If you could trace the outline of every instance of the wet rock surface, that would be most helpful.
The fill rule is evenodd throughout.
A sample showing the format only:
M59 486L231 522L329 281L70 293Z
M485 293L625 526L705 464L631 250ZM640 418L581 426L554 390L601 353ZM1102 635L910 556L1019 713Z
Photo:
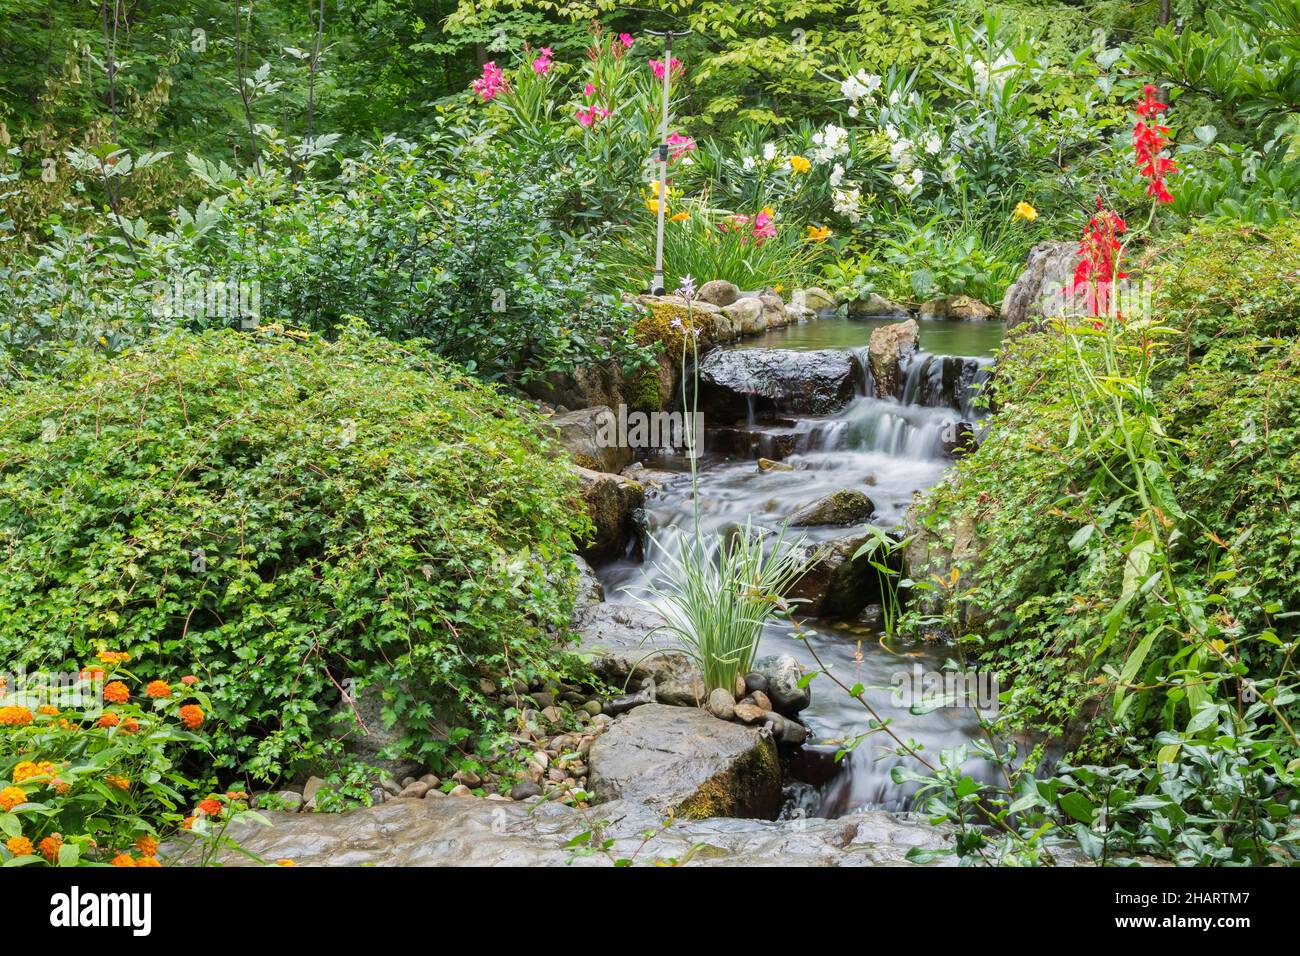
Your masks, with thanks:
M589 784L598 802L620 800L647 805L659 812L696 819L718 816L774 819L781 804L781 774L775 741L769 733L720 720L698 708L649 704L633 710L617 720L591 747Z
M233 834L243 846L268 862L286 858L301 866L563 866L572 859L565 843L591 827L579 811L553 802L534 806L531 802L503 802L472 799L398 799L341 814L265 813L272 826L237 825ZM699 847L689 861L691 866L907 866L906 854L913 846L935 851L943 846L943 832L916 819L879 811L860 813L832 820L812 819L772 822L739 819L679 820L662 830L644 807L619 802L600 806L600 818L610 820L607 836L615 840L612 855L629 858L642 843L641 832L649 827L659 831L637 858L639 864L685 857L694 845ZM574 866L610 866L610 859L600 855L571 860ZM254 866L257 862L229 852L221 860L226 866Z
M732 350L716 350L708 354L700 364L700 407L707 414L721 421L744 420L751 412L763 419L792 414L829 414L844 408L853 397L855 386L854 364L850 354L835 350L799 351L755 348Z
M636 544L639 537L638 513L644 504L644 488L637 482L624 477L575 466L579 481L581 497L594 526L594 532L590 540L584 544L580 554L589 559L620 557Z
M874 502L864 493L854 489L841 489L798 510L790 519L790 526L801 527L824 525L841 526L860 524L869 520L875 510Z
M919 328L914 318L903 322L887 325L873 331L869 341L868 353L871 377L877 398L901 397L906 368L919 346Z

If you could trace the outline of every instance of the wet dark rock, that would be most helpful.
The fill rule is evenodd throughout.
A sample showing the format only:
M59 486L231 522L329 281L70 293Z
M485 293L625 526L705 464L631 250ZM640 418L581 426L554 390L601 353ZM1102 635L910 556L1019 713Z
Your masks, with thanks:
M521 780L512 787L510 794L511 799L516 800L524 800L535 796L539 796L542 792L541 787L536 783L530 780Z
M656 688L654 680L649 680L641 690L634 694L625 694L605 701L601 711L610 716L617 716L640 706L654 703L656 699Z
M785 432L754 428L725 426L716 428L708 428L705 433L705 447L707 451L738 458L752 458L776 461L786 458L797 450L801 435L793 430Z
M581 497L595 528L592 537L584 546L581 553L589 559L615 558L624 556L630 548L639 543L640 530L636 513L644 507L644 488L637 482L618 475L595 471L575 465Z
M600 802L619 800L646 805L690 819L720 816L773 819L779 810L781 777L775 744L770 735L718 720L701 710L649 704L620 718L594 742L590 752L589 786Z
M768 681L765 675L752 671L744 676L745 690L747 694L751 694L755 692L766 692L768 688Z
M789 523L794 527L826 525L843 526L863 523L869 520L875 511L875 506L871 499L863 492L851 489L841 489L802 508L792 516Z
M803 601L799 608L802 613L818 617L853 617L868 603L880 600L878 578L866 555L855 558L856 551L869 539L864 535L851 535L825 542L806 546L806 555L812 564L791 590L789 596Z
M767 677L769 686L767 692L772 702L774 709L783 715L792 716L809 706L811 702L811 687L800 687L802 672L796 660L791 655L776 655L762 658L756 661L754 666L755 670Z
M852 398L855 390L854 364L850 354L835 350L799 351L775 349L734 349L711 351L700 364L700 406L707 416L726 421L746 419L751 410L757 419L767 421L783 415L829 414L844 408Z

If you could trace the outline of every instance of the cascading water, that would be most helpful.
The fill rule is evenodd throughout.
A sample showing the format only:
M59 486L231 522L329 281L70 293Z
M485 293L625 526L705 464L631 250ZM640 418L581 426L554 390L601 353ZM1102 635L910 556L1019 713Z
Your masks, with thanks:
M758 527L775 528L802 506L846 487L865 492L875 504L874 525L898 526L915 493L936 483L952 462L951 451L985 414L977 399L991 372L991 353L1002 331L996 323L921 323L923 345L934 339L957 354L916 353L907 364L900 396L876 397L866 357L866 342L879 323L826 319L791 327L748 341L745 346L803 351L831 347L852 353L860 369L855 397L837 414L761 422L752 400L736 422L707 422L706 452L699 461L700 528L707 534L724 534L749 520ZM863 684L869 701L903 739L921 741L930 754L970 741L979 731L977 712L969 706L944 707L921 715L911 711L917 675L941 673L947 650L928 646L884 647L878 630L860 620L811 621L817 655L846 685ZM813 706L800 716L813 732L801 763L811 784L797 788L791 807L809 815L836 816L861 808L905 809L916 786L891 781L892 766L912 759L893 756L894 742L879 734L864 740L841 765L830 759L839 746L864 730L869 716L859 703L824 679L814 682ZM647 474L646 516L653 536L642 563L621 561L597 569L610 601L631 601L630 591L647 583L664 548L676 547L676 537L668 529L686 530L691 524L690 480L681 461L665 461ZM777 623L766 628L758 654L789 653L811 670L818 667L807 647L790 636L789 624ZM855 528L816 527L801 529L814 542L853 535ZM758 468L757 457L780 459L793 470ZM983 778L994 770L972 761L966 771Z

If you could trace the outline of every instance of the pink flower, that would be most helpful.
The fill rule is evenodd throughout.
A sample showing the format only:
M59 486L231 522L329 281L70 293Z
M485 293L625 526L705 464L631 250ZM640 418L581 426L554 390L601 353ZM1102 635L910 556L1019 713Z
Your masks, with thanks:
M474 90L485 102L492 99L507 87L507 82L502 70L493 61L484 64L482 77L474 81L472 85Z
M532 61L532 67L534 72L539 75L547 75L552 64L552 49L548 47L544 47L539 50L539 56Z
M636 40L628 33L622 33L618 35L618 40L625 49L630 49Z
M651 59L649 64L656 79L664 79L665 67L663 61ZM670 59L669 68L674 78L680 75L682 67L681 62L675 57Z
M753 227L753 236L756 241L756 245L760 245L765 239L775 237L776 233L775 221L773 216L766 208L755 216Z
M596 122L609 116L610 114L609 110L601 106L594 105L580 108L577 111L576 117L580 125L585 128L592 127Z
M675 161L683 154L696 148L693 138L674 132L668 137L666 142L672 149L670 155L671 159Z
M596 95L597 89L594 84L588 82L584 87L584 94L587 98Z

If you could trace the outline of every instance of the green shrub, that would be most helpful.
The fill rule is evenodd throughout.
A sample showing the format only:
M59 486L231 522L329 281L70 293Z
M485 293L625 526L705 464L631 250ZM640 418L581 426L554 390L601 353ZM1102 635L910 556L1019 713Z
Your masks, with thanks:
M1183 534L1173 549L1177 581L1187 597L1222 610L1228 631L1291 634L1294 620L1277 612L1294 610L1294 583L1300 564L1294 513L1300 438L1292 410L1300 403L1300 352L1296 348L1297 296L1293 273L1300 227L1293 221L1266 230L1228 225L1201 227L1171 243L1167 256L1149 272L1160 283L1156 304L1159 321L1184 333L1169 338L1154 400L1163 430L1175 447L1173 490L1194 534ZM1016 337L1002 350L996 377L997 410L986 442L927 498L926 522L941 533L972 517L981 547L968 569L973 587L952 598L978 606L982 622L974 635L986 664L1002 669L1016 684L1019 717L1059 730L1075 722L1090 700L1098 704L1112 692L1104 683L1107 665L1119 668L1141 632L1141 613L1102 657L1093 658L1114 598L1124 590L1125 563L1105 555L1102 540L1126 540L1138 515L1128 502L1113 507L1093 452L1070 440L1077 407L1065 386L1075 358L1063 336L1049 333ZM1265 644L1243 638L1236 650L1251 673L1274 668ZM1177 725L1179 709L1168 704L1158 722Z
M479 676L552 671L560 653L552 631L567 624L573 598L572 540L587 527L568 476L525 409L439 360L418 344L393 345L354 327L333 343L267 328L260 332L169 333L143 348L6 396L0 411L0 661L52 667L79 660L102 643L130 653L140 671L167 677L196 673L211 697L216 765L274 778L329 751L328 716L347 680L382 686L386 722L399 714L409 731L402 749L432 766L471 729L488 732L494 715L479 691Z

